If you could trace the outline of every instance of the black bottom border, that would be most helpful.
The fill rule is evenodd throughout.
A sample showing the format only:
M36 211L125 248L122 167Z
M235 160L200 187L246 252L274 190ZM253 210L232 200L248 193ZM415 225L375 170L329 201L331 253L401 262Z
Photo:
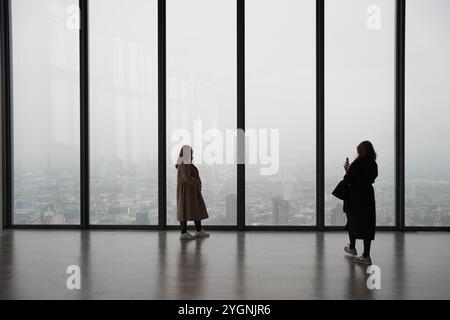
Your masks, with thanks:
M225 300L189 301L185 300L171 301L71 301L0 301L0 308L13 313L15 318L22 313L29 313L35 315L40 314L50 318L63 319L67 317L77 317L94 316L134 319L228 319L311 319L322 318L329 315L334 318L341 316L350 317L376 318L395 317L403 318L410 314L415 317L428 316L441 312L448 312L450 305L450 300L431 301L405 300L385 300L381 301L367 300L291 300L287 301L271 300ZM56 307L63 312L55 312Z

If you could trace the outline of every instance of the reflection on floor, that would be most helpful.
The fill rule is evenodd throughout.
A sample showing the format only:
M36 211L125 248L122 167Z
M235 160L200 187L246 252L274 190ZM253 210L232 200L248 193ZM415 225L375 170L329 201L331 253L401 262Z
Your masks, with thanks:
M213 232L210 239L180 243L177 232L111 231L16 231L4 231L0 236L0 299L450 299L450 252L447 245L450 240L450 233L378 233L373 250L373 262L381 268L381 290L368 290L366 283L367 278L366 267L356 265L343 255L343 247L347 241L345 233L285 232L250 232L241 234L234 232ZM82 273L82 290L70 292L66 287L66 270L69 265L79 265Z

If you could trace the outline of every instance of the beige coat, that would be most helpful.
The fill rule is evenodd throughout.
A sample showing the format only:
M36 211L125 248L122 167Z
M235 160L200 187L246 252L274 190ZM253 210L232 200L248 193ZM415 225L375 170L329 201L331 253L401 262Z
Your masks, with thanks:
M202 184L198 170L193 164L182 164L178 166L177 185L177 217L178 221L201 221L209 218L203 197L201 192Z

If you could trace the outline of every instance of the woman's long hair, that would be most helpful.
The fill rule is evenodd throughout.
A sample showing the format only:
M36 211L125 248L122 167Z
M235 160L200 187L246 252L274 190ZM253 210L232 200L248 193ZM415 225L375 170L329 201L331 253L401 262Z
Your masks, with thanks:
M178 158L175 167L177 170L182 163L187 164L192 164L192 159L193 151L191 146L186 145L182 147Z
M376 161L377 157L377 153L376 153L372 143L369 141L364 141L358 145L357 149L358 155L358 159L366 159L372 161Z

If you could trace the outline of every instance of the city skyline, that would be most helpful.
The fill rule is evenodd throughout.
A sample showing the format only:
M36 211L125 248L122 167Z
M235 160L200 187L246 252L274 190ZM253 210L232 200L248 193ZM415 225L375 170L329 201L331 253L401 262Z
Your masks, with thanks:
M40 172L28 172L16 173L14 184L14 224L79 224L80 209L79 186L76 171L64 170L58 173L45 170ZM91 195L91 224L157 225L158 221L157 177L152 178L135 168L128 170L117 171L108 178L92 177L90 185L95 186ZM301 185L303 192L296 192L300 179L289 186L284 179L273 178L270 186L247 191L246 204L246 224L251 225L296 225L315 226L315 184ZM419 179L408 181L406 185L406 225L447 226L450 222L450 201L447 196L450 191L450 177L439 181ZM200 173L204 180L204 196L211 218L206 224L213 225L236 225L237 199L233 170L218 183L214 174L201 169ZM376 181L374 185L376 196L378 226L395 226L395 208L392 197L385 194L393 194L394 184L379 185ZM330 194L334 185L330 184L326 189L325 210L326 225L345 225L346 219L342 209L342 202L336 199ZM176 217L175 184L168 182L167 207L168 225L177 225ZM233 181L230 186L226 181ZM227 184L230 191L226 192Z

